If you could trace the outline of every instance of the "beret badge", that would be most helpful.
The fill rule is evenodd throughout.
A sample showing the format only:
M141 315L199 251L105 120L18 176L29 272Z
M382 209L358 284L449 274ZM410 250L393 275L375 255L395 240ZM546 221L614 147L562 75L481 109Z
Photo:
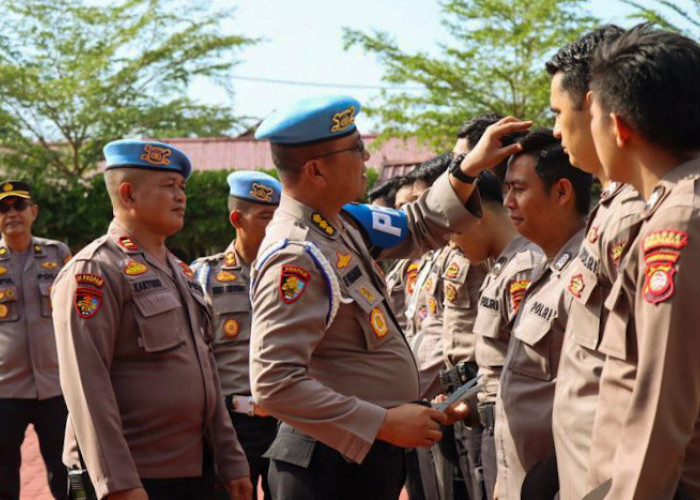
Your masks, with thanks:
M346 129L355 122L355 114L356 110L354 106L351 106L333 115L332 119L333 125L330 130L332 132L337 132L342 131Z

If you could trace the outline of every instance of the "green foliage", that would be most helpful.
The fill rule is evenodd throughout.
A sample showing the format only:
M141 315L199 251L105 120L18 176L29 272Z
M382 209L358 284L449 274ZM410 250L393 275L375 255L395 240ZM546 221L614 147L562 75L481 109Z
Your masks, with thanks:
M382 137L415 135L421 140L428 141L438 150L449 148L460 125L469 118L487 112L535 120L541 124L548 123L549 93L549 78L544 69L544 63L558 48L574 40L594 26L596 20L584 12L585 0L447 0L442 3L443 23L453 42L440 46L439 56L431 56L424 52L408 53L402 50L389 34L377 31L369 33L347 27L344 31L344 47L358 46L377 56L385 68L384 81L396 85L417 84L425 89L421 93L382 91L376 104L367 110L383 127Z
M662 28L678 32L697 40L700 35L700 0L684 0L683 2L664 0L653 0L642 2L631 0L619 0L623 3L633 7L634 11L629 18L639 21L645 21L652 22Z
M119 0L98 5L88 0L0 0L0 151L0 167L7 172L40 171L42 176L51 176L57 179L87 178L102 158L102 147L110 140L127 136L173 137L178 136L221 136L240 123L229 106L205 106L192 101L186 94L194 78L207 78L230 90L229 80L237 51L257 41L240 36L223 34L219 28L220 20L231 18L231 10L211 10L206 2L189 2L182 0Z
M363 202L367 202L367 198L368 194L372 189L375 185L378 180L380 175L379 171L373 168L368 167L366 171L366 175L367 179L365 192L364 196L362 200Z

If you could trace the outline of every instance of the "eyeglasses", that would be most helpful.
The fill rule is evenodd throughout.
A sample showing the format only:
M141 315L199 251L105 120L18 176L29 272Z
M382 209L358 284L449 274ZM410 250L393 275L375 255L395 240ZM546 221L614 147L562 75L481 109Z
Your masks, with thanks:
M323 154L315 156L314 158L320 158L329 156L349 151L353 151L357 153L361 156L363 156L366 150L363 140L358 140L356 144L352 147Z
M18 212L22 212L32 204L28 200L21 198L16 201L16 202L11 204L9 203L0 203L0 214L5 214L9 213L13 209Z

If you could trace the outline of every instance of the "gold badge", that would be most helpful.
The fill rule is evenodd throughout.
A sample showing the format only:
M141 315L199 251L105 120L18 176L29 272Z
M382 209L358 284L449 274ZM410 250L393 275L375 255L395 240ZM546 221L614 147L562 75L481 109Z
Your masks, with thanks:
M272 201L273 190L271 187L258 183L252 183L251 188L250 195L258 201L271 203Z
M318 213L312 213L312 220L316 226L320 228L325 233L332 236L335 232L335 228Z
M0 247L0 256L2 256L6 255L7 251L8 250L4 247Z
M120 245L125 249L130 251L134 251L139 250L137 246L130 237L126 236L123 236L118 239Z
M8 192L12 190L13 188L12 184L8 182L3 185L3 190L6 192Z
M232 338L236 336L239 332L240 327L238 322L234 319L229 319L223 324L223 329L226 337Z
M459 273L460 269L459 265L455 262L452 262L448 267L445 274L445 277L453 279L456 278Z
M349 264L351 259L351 255L349 253L347 254L342 254L341 252L337 251L336 250L337 262L336 266L338 269L342 269L348 267Z
M622 256L627 244L627 239L620 241L613 244L610 249L610 255L616 268L619 266Z
M458 293L456 288L453 284L448 283L445 288L445 296L447 301L451 303L455 301L457 297Z
M337 132L342 131L346 129L355 122L355 115L356 109L352 105L344 110L337 113L333 115L332 120L333 124L330 130L332 132Z
M360 293L363 297L365 299L371 304L375 300L375 296L369 289L364 286L361 286L359 290Z
M583 275L579 273L579 274L572 276L568 289L571 294L577 298L581 298L582 293L585 288L585 282L583 278Z
M54 268L58 267L58 263L54 261L49 261L41 263L41 267L45 268L46 269L56 269Z
M37 244L38 245L34 245L34 252L36 253L40 253L42 252L42 248L41 246Z
M387 323L386 318L383 312L377 307L372 310L370 314L370 324L374 333L377 338L381 338L385 336L388 331L388 327Z
M434 297L430 296L428 299L428 303L429 309L431 314L436 314L437 310L437 303Z
M172 153L170 149L160 147L147 144L144 147L144 152L141 156L141 159L151 164L159 166L166 166L170 164L170 160L169 159Z
M509 292L512 304L513 310L517 311L522 300L531 282L527 279L523 279L521 280L517 280L512 282L509 287Z
M124 274L132 276L139 275L143 274L148 271L148 266L142 263L132 260L130 260L124 268Z
M4 318L8 316L9 312L9 308L5 305L4 304L0 304L0 318Z
M236 275L228 271L223 270L218 273L216 277L219 282L224 282L233 281L236 279Z
M598 240L599 234L599 227L597 226L593 226L589 231L588 235L588 239L590 243L594 243Z
M8 270L9 269L3 266L0 266L0 275L3 274L5 274Z
M225 254L225 266L228 267L235 267L237 263L235 252L232 251Z

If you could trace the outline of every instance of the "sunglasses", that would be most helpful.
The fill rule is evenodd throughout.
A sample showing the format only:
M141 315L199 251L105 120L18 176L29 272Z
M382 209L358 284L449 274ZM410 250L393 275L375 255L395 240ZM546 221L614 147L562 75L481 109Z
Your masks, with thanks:
M25 199L21 198L14 203L0 203L0 214L5 214L9 213L13 209L17 211L17 212L21 212L30 206L31 206L31 202Z
M356 144L352 147L330 152L313 157L316 158L320 158L329 156L349 151L353 151L357 153L361 156L364 155L365 151L366 151L364 143L362 140L358 140Z

